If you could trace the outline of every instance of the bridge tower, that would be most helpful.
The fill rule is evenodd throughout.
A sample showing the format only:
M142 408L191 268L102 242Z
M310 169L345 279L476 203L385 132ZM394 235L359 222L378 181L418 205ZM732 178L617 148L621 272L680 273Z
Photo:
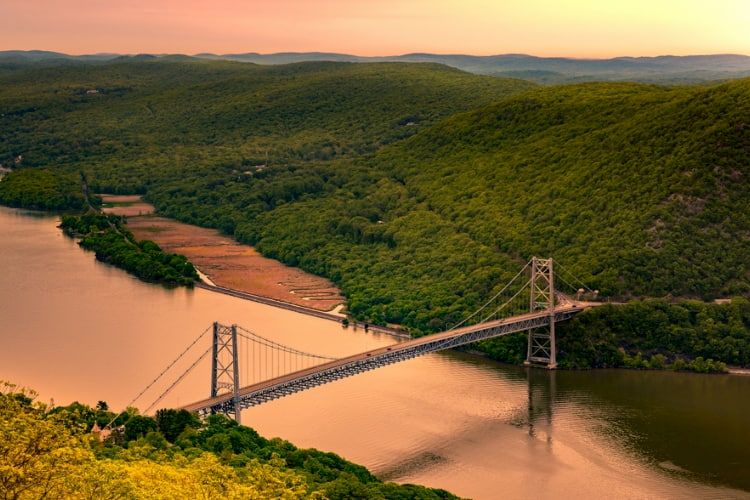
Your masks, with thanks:
M545 364L550 369L556 368L555 324L555 302L554 279L553 259L541 259L533 256L530 284L530 312L535 312L545 310L549 311L550 319L549 326L528 330L528 340L527 357L525 364L529 365L533 363Z
M222 392L230 392L234 394L233 405L236 423L240 423L239 370L238 358L237 329L236 324L229 327L221 325L217 322L213 323L212 365L211 398L216 397Z

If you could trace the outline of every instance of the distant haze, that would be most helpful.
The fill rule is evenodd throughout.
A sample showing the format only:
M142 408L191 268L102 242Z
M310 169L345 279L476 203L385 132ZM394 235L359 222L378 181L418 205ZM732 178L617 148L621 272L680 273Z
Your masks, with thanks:
M0 73L19 71L33 67L91 64L103 64L109 62L142 61L181 61L205 59L224 59L247 62L262 65L272 65L319 61L368 63L383 62L436 63L454 67L472 73L529 80L542 85L552 85L590 81L625 81L662 84L690 84L723 81L750 77L750 56L725 54L693 56L623 57L606 59L546 58L514 54L489 56L449 55L418 53L387 57L367 57L344 54L313 52L291 52L271 54L248 53L219 55L206 53L193 56L179 55L154 55L144 54L133 56L118 54L103 54L76 56L50 51L0 51Z
M354 54L362 56L386 56L417 52L485 55L515 53L586 58L733 53L750 55L750 3L745 0L635 0L607 2L596 0L358 0L220 0L209 2L194 0L133 0L126 2L97 2L89 0L3 0L0 4L0 18L4 27L0 31L0 50L51 50L72 54L113 53L192 54L207 52L218 54L253 52L263 53L320 51Z

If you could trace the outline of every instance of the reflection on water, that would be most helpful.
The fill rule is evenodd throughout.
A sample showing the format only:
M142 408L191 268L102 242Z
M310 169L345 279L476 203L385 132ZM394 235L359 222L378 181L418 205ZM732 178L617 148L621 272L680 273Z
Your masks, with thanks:
M578 404L600 409L599 419L622 437L624 447L641 457L643 461L679 479L689 479L717 485L726 484L750 491L750 433L748 429L750 410L750 377L643 371L635 372L613 370L590 373L560 372L558 378L564 400L577 400Z
M726 397L750 393L750 378L745 377L624 371L582 372L549 371L503 366L451 353L445 356L461 358L464 365L471 364L480 369L470 373L485 398L499 397L504 399L493 408L481 408L482 420L474 419L466 428L460 427L458 439L442 448L441 460L425 461L426 470L415 472L409 461L403 471L389 469L390 478L400 481L439 481L444 485L456 481L467 495L492 499L488 489L478 485L503 484L503 497L629 498L750 498L747 471L750 464L750 436L746 430L747 402L740 399L729 401ZM713 413L714 399L722 400L718 414L723 426L712 428L711 419L705 421L703 413ZM484 386L484 374L496 377L497 392ZM703 384L711 386L712 398L702 399ZM451 475L459 466L460 480ZM470 469L460 466L471 459Z
M424 484L478 499L513 498L748 498L750 461L747 423L750 377L619 371L563 372L505 366L460 352L429 355L348 378L243 411L243 422L269 437L280 436L298 445L335 452L364 465L386 480ZM18 211L0 208L0 319L0 378L39 389L43 397L65 405L76 399L90 405L105 399L113 409L121 409L212 322L237 324L283 344L323 355L341 356L392 343L393 338L342 328L338 324L201 290L171 289L142 283L114 268L98 263L55 227L55 219L23 217ZM209 396L210 366L198 366L175 393L164 398L163 406L183 404ZM154 399L151 395L137 404L143 408Z

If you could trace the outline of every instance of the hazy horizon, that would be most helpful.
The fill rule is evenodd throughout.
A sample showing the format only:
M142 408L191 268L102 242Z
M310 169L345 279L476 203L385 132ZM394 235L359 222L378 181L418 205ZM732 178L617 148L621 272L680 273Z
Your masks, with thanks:
M115 4L88 0L44 1L6 0L0 6L0 15L6 22L0 33L0 50L44 50L74 55L113 54L218 54L318 52L374 57L388 57L417 53L484 56L512 54L583 59L701 55L750 54L750 36L746 35L750 19L750 4L743 0L716 0L710 3L702 0L634 0L611 3L587 0L529 0L523 4L485 0L342 0L279 0L273 3L256 0L219 0L209 4L195 0L136 0Z
M52 49L11 49L0 49L0 53L5 52L45 52L60 54L71 57L128 56L138 56L142 55L158 57L167 56L185 56L189 57L212 56L220 57L250 55L269 56L292 54L316 54L344 56L358 58L393 58L422 55L448 57L492 57L517 56L544 59L562 59L588 61L602 61L627 58L634 59L648 59L672 57L714 57L729 56L750 57L750 54L734 53L699 53L678 55L674 54L661 54L650 56L625 54L603 57L549 56L544 56L528 53L502 53L483 55L465 53L410 52L406 53L369 56L354 53L315 51L291 51L269 52L264 53L253 51L241 51L222 53L203 51L193 53L177 52L122 52L94 51L86 53L74 54Z

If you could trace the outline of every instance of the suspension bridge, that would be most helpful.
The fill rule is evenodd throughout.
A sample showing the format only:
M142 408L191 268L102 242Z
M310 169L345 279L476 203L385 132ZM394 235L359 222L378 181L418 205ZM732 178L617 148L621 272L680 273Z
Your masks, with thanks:
M207 329L145 389L136 397L135 401L211 331L212 343L166 390L145 412L152 408L211 352L211 393L209 398L181 407L204 416L215 413L231 414L239 423L241 410L340 379L420 356L516 332L528 331L526 364L556 368L555 325L598 303L581 300L597 295L551 259L541 259L533 257L515 277L479 309L446 331L339 358L304 352L281 344L236 325L227 326L215 323Z

